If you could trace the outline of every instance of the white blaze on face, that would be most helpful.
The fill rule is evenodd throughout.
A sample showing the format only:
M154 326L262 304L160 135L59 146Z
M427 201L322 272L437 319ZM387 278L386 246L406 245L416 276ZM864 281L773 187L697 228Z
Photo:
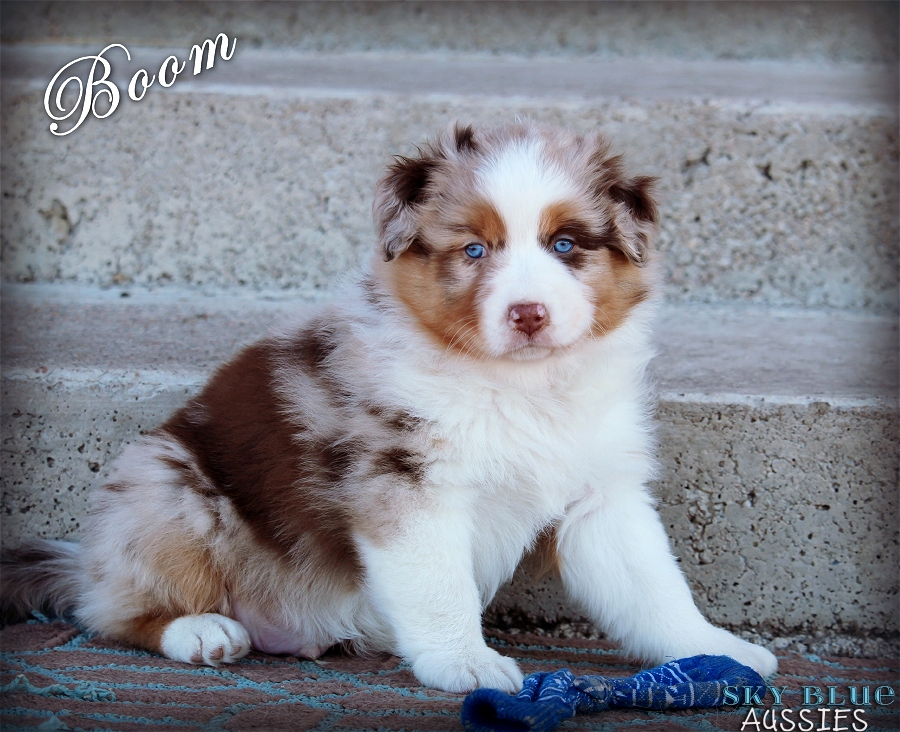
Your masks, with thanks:
M487 286L488 295L481 303L482 332L488 348L496 356L507 355L524 360L547 356L553 349L571 345L588 332L594 315L590 289L576 278L561 260L541 245L540 221L542 212L550 205L570 200L576 193L575 185L559 170L542 160L538 143L532 141L509 146L480 172L482 189L504 221L507 237L505 249L494 254L498 258ZM510 324L509 312L512 306L535 302L547 309L547 324L530 338Z

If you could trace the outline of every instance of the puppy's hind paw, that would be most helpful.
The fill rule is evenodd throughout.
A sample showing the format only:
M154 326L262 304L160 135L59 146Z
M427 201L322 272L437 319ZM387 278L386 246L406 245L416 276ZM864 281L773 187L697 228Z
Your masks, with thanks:
M249 636L243 625L227 617L217 614L204 614L179 617L170 623L163 633L160 645L163 654L171 659L197 665L217 666L222 663L231 663L237 661L248 653L251 646Z
M412 664L412 669L417 678L425 685L445 691L459 693L468 692L476 688L492 688L514 693L521 689L524 677L515 662L491 649L484 647L461 652L437 652L421 654Z

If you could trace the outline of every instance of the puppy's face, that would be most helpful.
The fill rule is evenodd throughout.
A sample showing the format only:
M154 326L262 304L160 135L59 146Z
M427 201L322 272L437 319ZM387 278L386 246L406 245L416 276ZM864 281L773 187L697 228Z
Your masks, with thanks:
M406 304L423 329L448 349L483 358L525 361L544 358L610 332L624 320L630 309L647 297L651 283L644 268L657 217L648 178L625 178L618 159L608 157L608 146L600 136L583 137L523 126L481 131L458 127L422 151L418 158L397 160L376 187L375 213L384 261L381 271L396 296Z

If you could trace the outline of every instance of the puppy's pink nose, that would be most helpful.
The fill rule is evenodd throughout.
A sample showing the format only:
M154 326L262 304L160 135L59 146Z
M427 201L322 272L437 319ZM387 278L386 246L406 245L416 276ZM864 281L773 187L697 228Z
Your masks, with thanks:
M509 310L508 317L508 321L513 328L524 333L530 337L546 325L548 318L545 306L539 303L523 303L512 306Z

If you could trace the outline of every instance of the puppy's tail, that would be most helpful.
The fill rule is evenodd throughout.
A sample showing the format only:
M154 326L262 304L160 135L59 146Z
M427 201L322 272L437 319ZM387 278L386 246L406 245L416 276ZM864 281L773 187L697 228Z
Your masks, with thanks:
M80 592L80 546L76 543L52 540L32 540L19 547L3 551L0 555L0 621L5 624L26 618L33 609L52 616L62 616L75 608Z

